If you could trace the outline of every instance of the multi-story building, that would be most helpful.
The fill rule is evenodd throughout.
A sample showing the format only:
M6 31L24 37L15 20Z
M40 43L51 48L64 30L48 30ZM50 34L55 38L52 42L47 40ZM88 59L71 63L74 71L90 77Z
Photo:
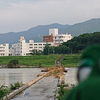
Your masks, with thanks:
M70 34L66 33L67 34L58 34L53 36L53 40L55 45L59 45L63 43L63 42L67 42L67 41L72 39L74 37Z
M4 44L0 44L0 56L8 56L9 54L9 44L7 42L6 44L2 45Z
M43 36L43 41L46 42L53 42L53 36L56 35L57 35L58 31L58 29L49 29L49 35L47 35Z
M23 36L21 36L19 42L20 43L12 44L12 48L11 46L10 51L11 51L13 56L25 56L30 54L33 49L37 50L37 51L41 50L42 52L45 46L46 46L47 42L34 42L34 40L29 40L29 42L28 44ZM49 45L53 46L53 42L48 42Z
M47 36L43 36L43 42L53 42L53 35L45 35Z
M49 35L43 36L43 41L45 42L46 41L55 43L54 44L54 46L58 46L64 42L68 42L67 41L72 39L74 37L72 35L67 33L65 34L58 34L58 29L49 29Z

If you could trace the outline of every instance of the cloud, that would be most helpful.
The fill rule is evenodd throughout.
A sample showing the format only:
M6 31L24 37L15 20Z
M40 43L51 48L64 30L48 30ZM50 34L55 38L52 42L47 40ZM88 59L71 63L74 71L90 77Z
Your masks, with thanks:
M68 24L72 24L84 21L89 19L94 18L100 17L100 7L99 5L100 1L98 0L15 0L17 1L13 0L0 0L0 28L1 26L0 32L17 31L26 30L37 25L49 24L54 23Z

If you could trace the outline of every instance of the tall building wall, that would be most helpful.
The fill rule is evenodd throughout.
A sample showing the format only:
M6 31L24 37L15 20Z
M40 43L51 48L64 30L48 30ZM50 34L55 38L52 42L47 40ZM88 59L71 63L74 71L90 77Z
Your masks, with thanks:
M49 35L53 35L53 36L58 34L58 29L49 29Z
M9 44L7 42L6 44L2 45L4 44L0 44L0 56L9 56Z

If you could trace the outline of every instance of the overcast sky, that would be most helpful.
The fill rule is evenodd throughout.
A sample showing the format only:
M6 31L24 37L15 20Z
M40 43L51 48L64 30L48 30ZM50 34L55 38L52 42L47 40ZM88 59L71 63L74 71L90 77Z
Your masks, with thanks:
M64 24L62 25L68 24L70 25L81 22L94 18L100 18L100 0L0 0L0 33L12 32L16 32L28 30L30 28L34 27L38 25L45 25L55 23Z

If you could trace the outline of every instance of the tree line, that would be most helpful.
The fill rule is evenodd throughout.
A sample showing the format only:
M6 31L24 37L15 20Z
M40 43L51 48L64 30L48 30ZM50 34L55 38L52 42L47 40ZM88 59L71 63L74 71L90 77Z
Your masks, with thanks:
M100 42L100 32L96 32L92 33L85 33L78 36L76 36L72 39L66 42L62 43L63 44L58 47L52 47L47 44L44 49L43 53L44 55L55 54L73 54L82 52L83 49L90 45L95 44L99 44Z

